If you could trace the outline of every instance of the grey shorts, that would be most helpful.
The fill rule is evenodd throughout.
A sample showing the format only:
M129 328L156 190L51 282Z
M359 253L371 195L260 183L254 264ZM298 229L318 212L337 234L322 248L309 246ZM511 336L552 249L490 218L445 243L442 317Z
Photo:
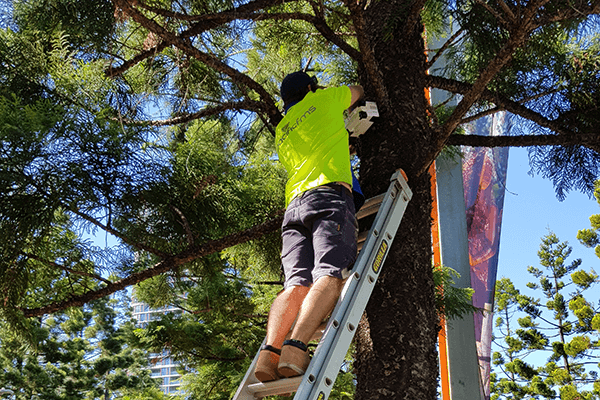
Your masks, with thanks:
M283 244L281 256L283 269L285 276L284 289L294 286L309 286L323 276L330 276L342 279L347 277L357 257L357 243L358 225L356 219L352 194L340 185L322 186L303 193L292 200L286 210L282 227L282 238Z

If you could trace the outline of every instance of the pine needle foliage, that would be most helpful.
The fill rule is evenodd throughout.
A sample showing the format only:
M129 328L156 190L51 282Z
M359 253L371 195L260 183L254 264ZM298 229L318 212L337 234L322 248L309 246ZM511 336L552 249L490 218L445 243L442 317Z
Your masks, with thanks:
M460 319L477 312L483 311L473 306L472 297L474 290L470 288L462 288L456 287L454 279L461 275L450 267L441 266L439 267L434 267L433 271L434 281L436 285L436 307L439 315L443 315L447 320Z
M600 398L600 381L597 370L600 365L600 325L593 322L600 319L600 308L590 297L599 281L598 276L593 270L587 271L581 268L581 259L568 261L572 250L568 243L560 241L553 232L542 238L539 253L540 267L528 266L528 271L537 281L527 283L528 288L542 295L542 299L523 294L507 277L497 281L495 312L497 316L494 343L498 350L493 353L493 372L491 376L491 399L553 399L570 400L583 399L590 400Z
M84 308L73 308L64 313L58 313L49 317L30 322L29 329L31 336L27 341L20 332L12 331L7 325L0 328L0 365L3 371L0 375L0 386L13 391L15 400L44 399L55 400L116 398L120 399L127 393L157 390L158 385L150 376L147 354L141 350L133 348L127 339L135 325L126 319L122 306L128 306L115 300L106 298L92 303Z
M387 175L401 166L408 172L415 195L403 224L412 241L398 240L395 245L413 243L389 259L415 278L400 282L389 278L380 280L381 298L392 299L391 325L378 324L386 315L371 319L377 355L354 365L364 388L381 387L380 397L393 398L397 389L430 399L437 370L435 351L436 318L430 259L429 213L428 180L421 176L447 140L469 140L471 135L452 135L465 117L506 107L535 122L536 134L550 129L578 146L540 157L533 171L548 172L562 195L575 188L589 188L598 163L595 153L580 150L598 149L596 141L573 141L572 133L593 134L597 121L597 27L591 14L599 12L592 1L529 3L474 1L372 1L344 2L193 0L176 2L164 0L13 0L10 18L4 18L0 36L0 286L0 317L13 332L22 331L35 343L37 317L76 309L134 285L136 296L156 307L170 306L178 312L129 332L128 340L147 351L169 350L192 369L185 374L186 387L198 398L222 398L232 392L262 339L269 305L280 288L278 219L282 208L285 173L277 161L272 136L283 115L278 87L286 73L305 68L324 85L362 84L370 97L381 104L382 117L358 146L365 191L371 196L387 186ZM447 47L427 50L428 54L456 55L446 64L457 68L426 74L422 33L443 38L449 21L460 23L459 34ZM432 85L454 96L471 92L473 101L464 107L444 107L436 121L424 98L425 89ZM353 364L349 364L336 397L371 397L355 385ZM449 287L437 307L460 315L469 308L454 310L450 303L468 304L468 291L454 294ZM122 391L123 398L158 398L154 387L142 392ZM523 39L508 53L496 60L497 51L516 37ZM517 22L525 8L535 12L524 26ZM411 345L396 353L395 333ZM450 284L450 271L440 271L437 282ZM382 369L386 379L373 386L365 376L378 380ZM472 89L491 63L492 73ZM538 114L532 116L515 110L520 105ZM554 137L542 136L543 143L556 143ZM89 321L73 311L73 321ZM373 317L382 311L370 308Z
M583 24L578 21L564 21L548 24L532 32L525 46L516 51L509 65L495 77L488 87L490 91L513 98L551 120L564 120L564 124L579 134L592 133L600 115L597 110L600 76L600 47L597 16ZM452 13L457 23L464 31L462 45L451 49L451 60L448 64L446 74L468 82L474 82L491 59L497 54L508 39L507 22L498 24L498 16L503 13L500 3L485 3L477 1L459 1L456 6L456 11ZM598 153L583 146L539 146L530 148L531 172L539 174L553 182L558 200L562 201L570 191L577 190L592 194L598 173ZM514 126L513 134L548 134L548 130L530 121L523 120ZM487 107L485 102L479 102L478 106L484 111Z
M577 239L585 246L589 248L594 248L596 256L600 257L600 239L598 235L600 228L600 217L599 213L594 215L590 216L590 222L591 228L582 229L578 231L577 235ZM598 203L600 204L600 181L597 181L595 190L594 195Z

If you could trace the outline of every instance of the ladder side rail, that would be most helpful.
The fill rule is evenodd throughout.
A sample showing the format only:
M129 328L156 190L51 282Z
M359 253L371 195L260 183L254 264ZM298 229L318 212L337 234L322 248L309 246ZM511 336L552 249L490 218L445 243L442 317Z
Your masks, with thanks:
M262 383L260 392L253 389L261 383L254 376L254 372L260 351L260 349L256 354L237 390L232 400L253 400L265 396L263 393L270 393L270 389L272 382L267 383L266 386ZM353 293L357 284L356 279L349 278L341 292L340 299L337 303L331 315L343 315L338 312L339 307L347 308L347 303L343 303L343 299L346 297L346 293ZM382 203L386 193L383 193L367 200L368 206L372 209L367 215L377 212L383 207ZM360 251L358 258L355 263L355 267L360 264L360 260L363 254L367 252L365 247L365 251ZM326 327L325 332L329 331L329 326L334 318L330 318L329 323ZM262 343L266 345L266 336ZM366 244L366 239L362 247ZM376 226L374 221L373 226ZM324 341L322 339L320 343ZM361 217L367 216L363 215Z
M360 286L364 286L364 289L358 288L359 295L353 297L347 313L342 319L340 323L340 327L336 332L331 345L335 350L326 354L327 359L323 364L323 368L319 371L319 376L315 381L316 385L313 386L309 399L326 398L331 390L336 377L339 372L339 367L342 363L348 349L351 343L357 327L368 302L376 281L380 274L370 270L362 277ZM381 263L383 263L388 254L383 254ZM373 258L368 265L372 265L375 261Z
M309 367L294 399L298 400L317 399L324 400L330 392L344 358L350 345L363 312L366 307L375 283L401 220L412 193L401 175L397 172L392 178L391 184L362 251L353 274L347 283L348 295L341 299L330 321L330 326L322 340Z
M398 170L391 178L391 183L388 192L367 200L374 211L378 213L357 259L353 273L345 285L322 338L306 373L302 376L273 382L261 383L253 375L260 351L255 356L233 398L235 400L252 400L269 395L292 392L298 389L297 398L303 387L310 386L314 381L315 374L311 373L311 369L315 369L314 373L329 366L334 372L333 378L328 378L332 385L335 379L352 340L354 333L345 339L347 343L336 344L340 339L336 337L340 326L347 326L348 317L344 318L355 306L352 299L361 289L357 287L361 284L360 279L367 265L372 265L373 251L380 248L380 242L377 237L379 232L383 231L382 227L386 226L393 229L389 246L398 227L407 203L412 196L412 191ZM352 319L356 328L372 291L372 286L367 294L365 303L358 313L358 317ZM330 361L332 353L341 353L341 357L336 357L334 362ZM403 207L398 208L396 203L401 198L404 203ZM385 257L380 260L379 265L383 264ZM367 256L367 263L361 260ZM344 348L338 351L339 346ZM392 217L387 216L392 212ZM312 382L308 382L309 376Z
M373 231L378 231L377 227L382 224L377 222L385 220L384 216L389 213L393 205L393 201L390 201L381 203L380 212L368 234L363 247L363 251L360 252L356 261L351 275L344 286L339 299L331 315L324 337L319 344L317 350L323 347L326 342L325 338L331 326L339 326L339 320L346 312L351 301L351 296L355 293L360 283L358 278L363 274L365 267L368 263L369 259L377 245L376 238L369 240L373 235ZM363 262L364 258L368 261ZM392 186L390 184L390 191Z
M256 354L237 390L235 394L232 399L235 400L255 400L256 398L253 392L248 390L248 386L253 384L260 383L254 375L254 371L259 357L260 349ZM263 340L262 345L266 344L266 336Z

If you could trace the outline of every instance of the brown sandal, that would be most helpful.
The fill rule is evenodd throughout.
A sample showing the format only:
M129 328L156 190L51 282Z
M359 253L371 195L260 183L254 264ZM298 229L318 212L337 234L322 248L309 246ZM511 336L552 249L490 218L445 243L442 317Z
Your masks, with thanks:
M262 345L255 369L255 377L261 382L267 382L279 379L279 375L277 373L277 369L280 358L281 350L269 345Z
M307 345L300 341L292 339L284 341L283 345L277 371L282 376L288 378L304 374L307 369L310 362L310 358L307 351Z

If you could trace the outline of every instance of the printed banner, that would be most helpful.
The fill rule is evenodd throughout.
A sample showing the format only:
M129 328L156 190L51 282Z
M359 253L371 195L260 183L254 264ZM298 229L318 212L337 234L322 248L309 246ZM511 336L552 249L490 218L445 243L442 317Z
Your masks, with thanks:
M463 177L471 274L471 284L474 291L473 302L476 307L487 310L483 315L479 313L475 315L475 334L484 399L489 399L490 395L491 342L493 323L493 310L495 286L497 271L499 245L508 159L508 148L485 148L463 147ZM468 134L486 136L503 136L509 129L508 114L501 112L489 117L482 118L466 127Z

